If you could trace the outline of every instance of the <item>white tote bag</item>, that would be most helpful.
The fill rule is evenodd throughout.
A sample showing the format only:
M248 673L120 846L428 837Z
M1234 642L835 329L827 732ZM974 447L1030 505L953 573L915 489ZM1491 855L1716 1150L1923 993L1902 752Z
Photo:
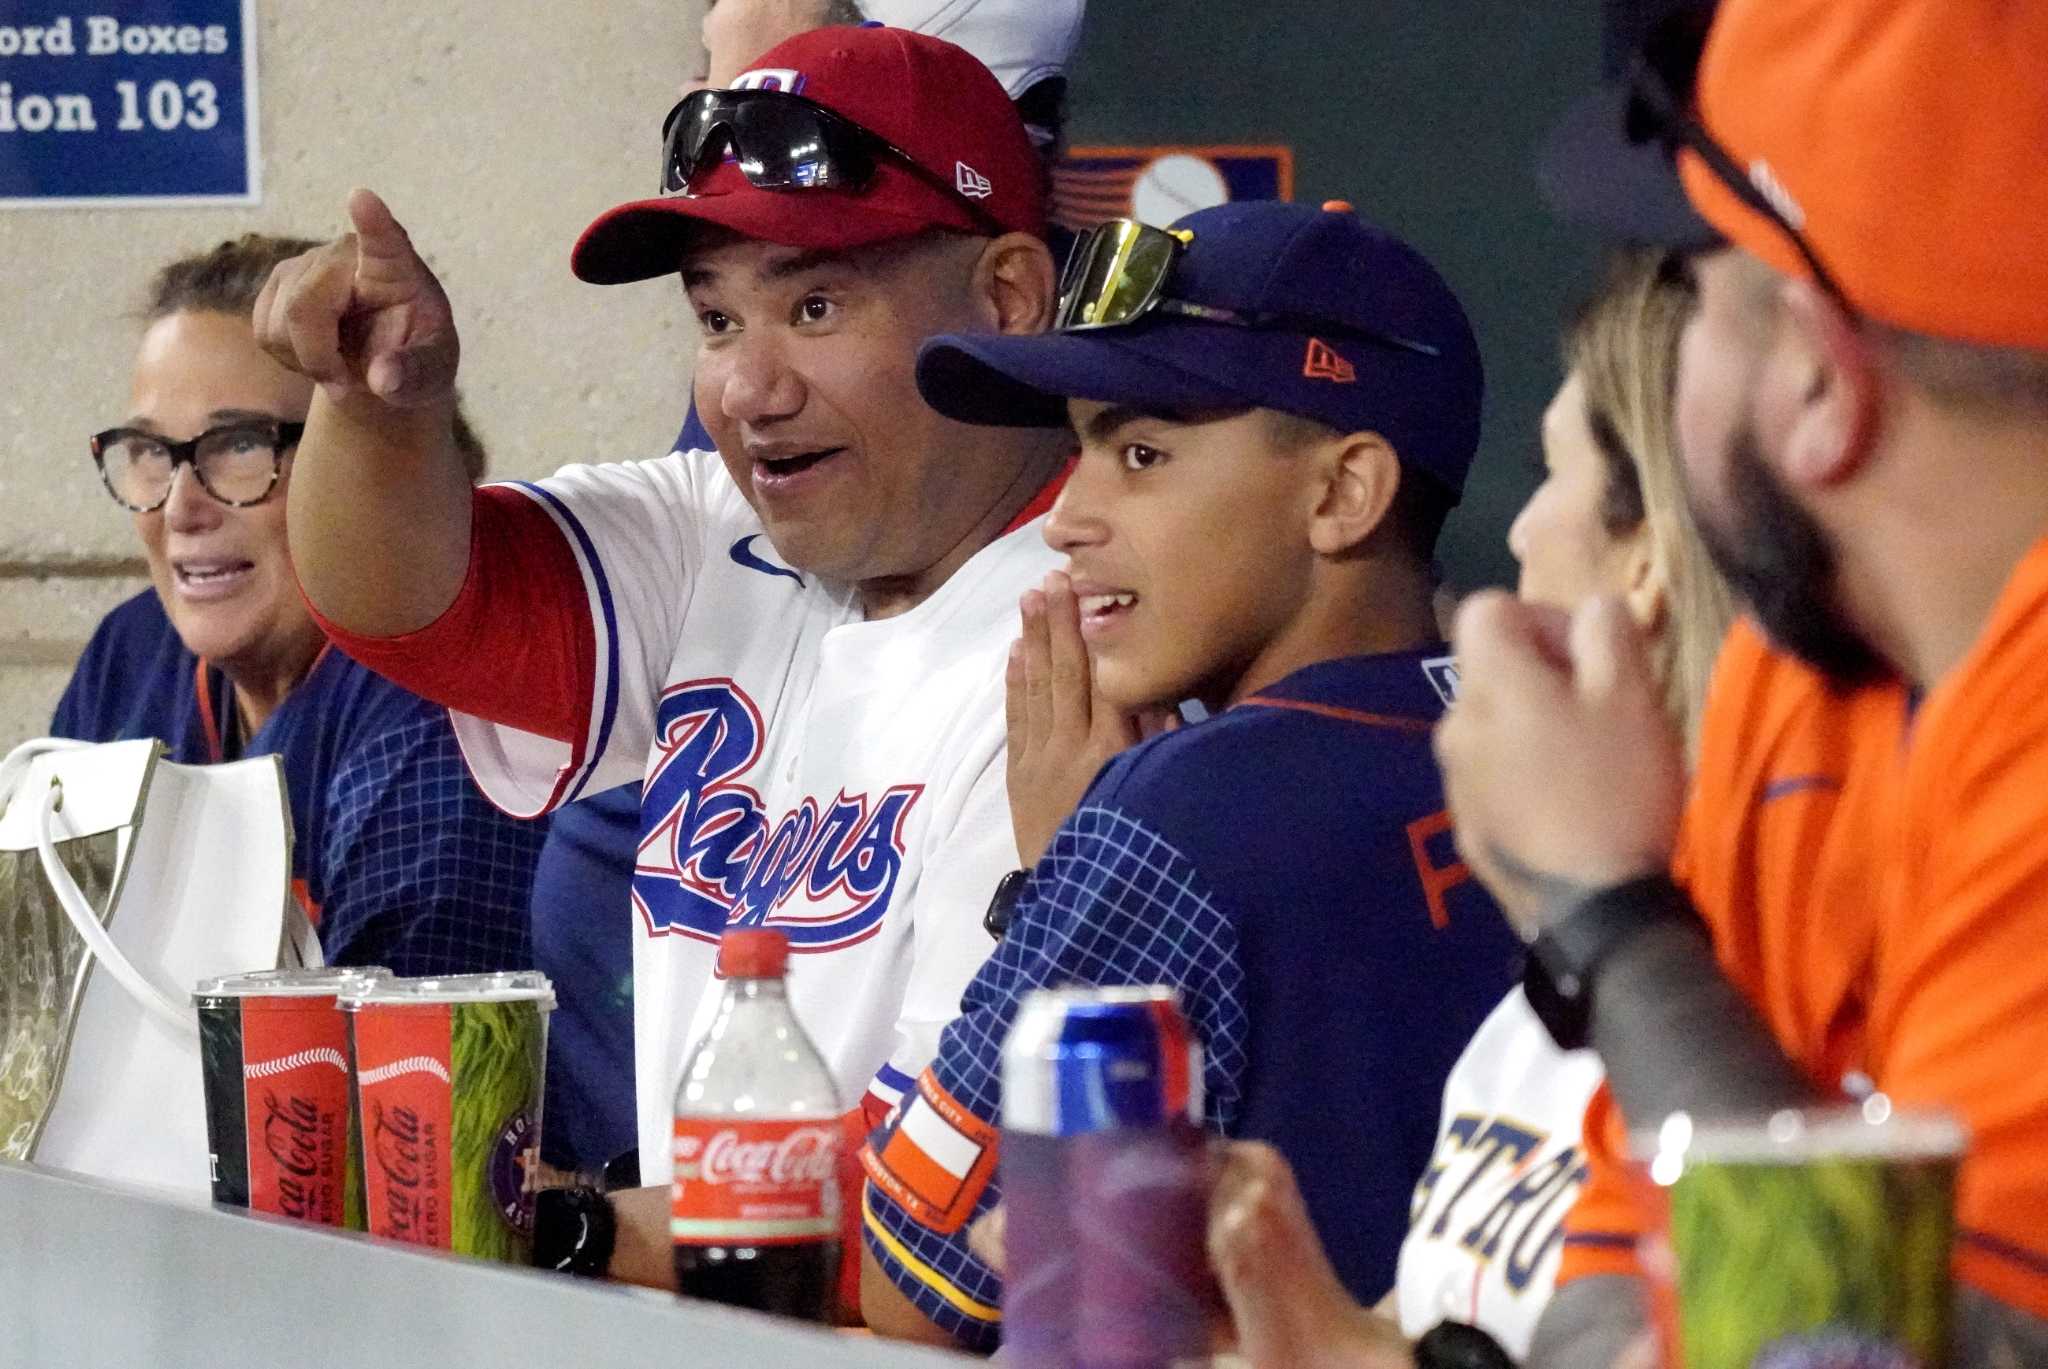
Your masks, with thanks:
M274 756L205 767L165 762L161 745L149 739L93 745L52 740L27 743L0 761L0 1126L0 1159L20 1160L207 1198L211 1191L193 987L200 978L320 961L317 942L290 889L291 820L280 762Z

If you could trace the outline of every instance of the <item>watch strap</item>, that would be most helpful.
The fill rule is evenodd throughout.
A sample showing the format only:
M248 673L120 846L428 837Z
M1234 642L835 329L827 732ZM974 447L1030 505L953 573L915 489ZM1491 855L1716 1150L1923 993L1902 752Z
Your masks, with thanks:
M1602 964L1620 947L1642 931L1661 925L1683 925L1704 932L1690 898L1665 874L1661 873L1595 889L1572 901L1531 944L1524 979L1525 992L1534 1011L1560 1047L1569 1050L1589 1046L1593 990Z
M1015 908L1030 872L1021 868L1006 873L998 883L984 914L983 927L995 939L1000 942L1008 930Z
M543 1189L535 1195L533 1261L536 1267L592 1278L603 1277L610 1263L616 1239L616 1216L608 1196L592 1186Z
M1417 1369L1515 1369L1514 1361L1493 1336L1478 1327L1454 1321L1444 1321L1432 1328L1417 1341L1412 1354Z

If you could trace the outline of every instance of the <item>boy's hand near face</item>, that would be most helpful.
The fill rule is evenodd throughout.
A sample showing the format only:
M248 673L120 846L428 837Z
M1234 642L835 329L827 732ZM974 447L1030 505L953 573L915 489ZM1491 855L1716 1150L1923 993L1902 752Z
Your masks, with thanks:
M1008 786L1014 834L1024 867L1037 863L1104 763L1137 741L1173 726L1178 716L1168 707L1129 711L1106 702L1095 693L1088 654L1080 631L1078 603L1067 575L1056 572L1048 576L1043 590L1026 592L1020 604L1021 634L1010 653L1006 676L1006 710L1008 741Z

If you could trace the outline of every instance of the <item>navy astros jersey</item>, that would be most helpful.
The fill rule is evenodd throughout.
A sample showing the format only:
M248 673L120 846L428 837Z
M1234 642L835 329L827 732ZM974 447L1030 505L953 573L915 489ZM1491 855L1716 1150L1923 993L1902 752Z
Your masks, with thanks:
M1441 649L1313 664L1209 720L1146 741L1107 764L1031 876L1006 937L970 986L930 1068L865 1148L865 1242L894 1282L935 1322L978 1350L999 1341L1001 1280L967 1250L967 1227L999 1200L1000 1048L1025 993L1067 984L1173 984L1204 1046L1207 1123L1222 1135L1271 1142L1292 1163L1319 1234L1349 1292L1369 1305L1390 1287L1416 1181L1431 1160L1443 1084L1461 1049L1516 977L1521 947L1497 909L1457 859L1429 734L1455 688L1455 670Z
M53 734L92 742L156 737L171 760L192 765L275 753L282 761L294 829L293 876L302 901L315 919L326 959L333 964L380 964L406 976L529 968L533 962L528 909L529 885L546 826L508 817L487 802L467 776L446 712L328 648L255 736L238 746L226 678L184 647L154 591L144 591L107 614L88 645L55 713Z

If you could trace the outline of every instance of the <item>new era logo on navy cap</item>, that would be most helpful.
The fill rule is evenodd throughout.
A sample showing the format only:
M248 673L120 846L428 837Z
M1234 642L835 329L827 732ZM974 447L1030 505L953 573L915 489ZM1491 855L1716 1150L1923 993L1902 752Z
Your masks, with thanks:
M1065 400L1074 398L1167 411L1268 408L1313 419L1342 432L1377 431L1406 463L1458 494L1478 444L1483 378L1478 348L1464 311L1442 276L1413 248L1336 201L1326 208L1271 202L1240 202L1194 212L1143 244L1156 263L1161 239L1173 252L1155 306L1125 310L1130 298L1078 265L1068 292L1101 288L1103 308L1068 310L1069 329L1037 337L943 334L921 348L917 380L927 403L956 420L994 425L1057 425L1065 423Z
M1321 379L1343 384L1355 383L1357 378L1356 368L1332 347L1318 338L1310 337L1302 374L1309 379Z

